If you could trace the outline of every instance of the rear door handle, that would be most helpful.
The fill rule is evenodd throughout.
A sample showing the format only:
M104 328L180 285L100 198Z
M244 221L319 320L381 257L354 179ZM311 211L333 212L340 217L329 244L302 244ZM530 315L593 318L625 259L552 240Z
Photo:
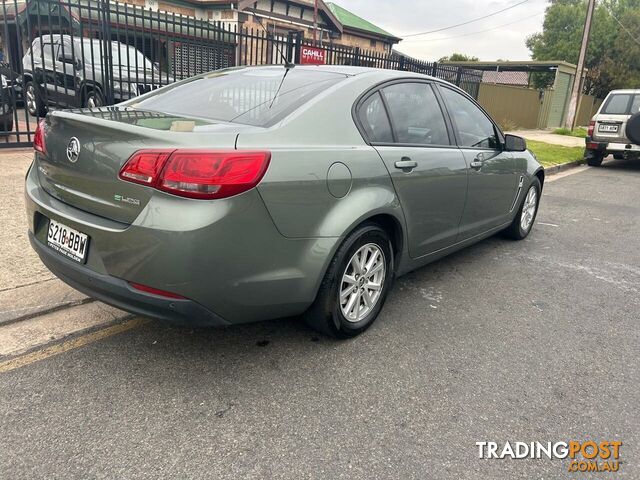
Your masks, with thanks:
M412 170L417 167L417 162L410 159L410 158L406 157L402 157L401 161L396 161L394 165L396 168L401 169L406 172L410 172Z

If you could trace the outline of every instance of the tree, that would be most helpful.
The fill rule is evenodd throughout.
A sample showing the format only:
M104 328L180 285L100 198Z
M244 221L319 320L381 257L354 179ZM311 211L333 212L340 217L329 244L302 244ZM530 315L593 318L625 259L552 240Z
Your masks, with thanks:
M471 56L465 54L459 53L453 53L448 56L444 56L439 59L438 62L456 62L475 61L479 61L479 57Z
M602 0L597 6L594 15L585 65L588 70L585 83L585 92L603 97L613 88L637 88L640 75L640 46L630 36L640 39L640 0ZM587 6L586 0L551 0L551 5L547 8L543 25L543 31L530 36L526 42L534 60L560 60L575 64L578 58ZM538 74L532 78L536 87L542 87L548 76ZM613 15L620 20L632 35L627 34L614 19Z

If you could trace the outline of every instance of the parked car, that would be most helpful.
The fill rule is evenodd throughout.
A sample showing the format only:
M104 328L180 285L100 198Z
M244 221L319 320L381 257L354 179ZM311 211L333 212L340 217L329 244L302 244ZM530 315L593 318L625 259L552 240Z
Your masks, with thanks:
M408 72L351 67L271 66L218 71L184 80L115 107L74 111L54 111L41 121L35 139L36 158L25 180L30 242L46 266L61 279L88 295L129 311L157 318L209 325L225 325L301 314L317 330L340 337L354 336L369 327L377 317L396 277L501 231L517 240L527 237L536 218L545 172L520 137L505 134L466 92L438 79Z
M640 157L640 145L632 143L625 135L627 121L634 114L640 112L640 90L614 90L610 92L590 122L586 142L585 157L589 166L600 166L607 155L613 154L616 159Z
M105 72L109 71L104 64L104 43L97 39L71 37L67 35L45 35L35 39L23 59L23 73L24 95L29 113L35 116L44 116L49 105L65 108L82 107L92 108L104 106L106 97L106 77ZM114 41L111 45L111 74L109 78L113 85L114 101L117 103L175 81L159 71L153 63L134 47Z
M14 119L14 93L9 79L4 74L0 73L0 131L5 132L13 131Z

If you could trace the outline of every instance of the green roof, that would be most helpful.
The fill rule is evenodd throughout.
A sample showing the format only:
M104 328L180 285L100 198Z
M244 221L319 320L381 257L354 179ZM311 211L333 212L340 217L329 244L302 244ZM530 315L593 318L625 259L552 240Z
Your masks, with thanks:
M376 34L394 38L399 38L394 35L384 30L368 21L341 7L331 2L326 2L326 5L335 16L344 26Z

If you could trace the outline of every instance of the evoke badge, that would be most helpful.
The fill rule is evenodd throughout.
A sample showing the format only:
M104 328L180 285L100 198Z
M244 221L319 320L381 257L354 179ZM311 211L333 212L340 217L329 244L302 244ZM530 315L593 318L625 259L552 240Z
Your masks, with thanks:
M76 137L72 137L69 142L66 151L66 155L68 159L71 163L75 163L78 159L80 151L80 142Z

